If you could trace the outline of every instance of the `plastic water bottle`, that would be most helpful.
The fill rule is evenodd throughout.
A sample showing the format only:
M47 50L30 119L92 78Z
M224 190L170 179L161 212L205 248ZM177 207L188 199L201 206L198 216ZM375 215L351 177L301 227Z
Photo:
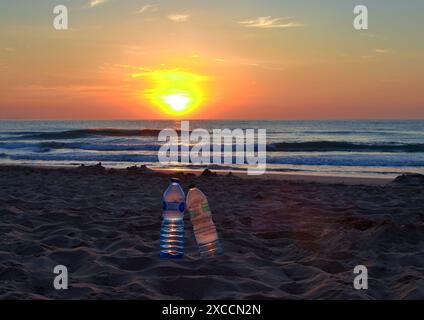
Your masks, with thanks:
M187 197L187 206L193 227L196 240L202 257L212 257L221 254L222 250L215 225L212 219L211 213L207 199L203 192L198 189L193 185L191 185Z
M175 259L182 258L184 254L184 225L185 195L179 183L179 179L173 178L171 184L164 193L163 198L163 219L161 228L160 243L160 257L164 258Z

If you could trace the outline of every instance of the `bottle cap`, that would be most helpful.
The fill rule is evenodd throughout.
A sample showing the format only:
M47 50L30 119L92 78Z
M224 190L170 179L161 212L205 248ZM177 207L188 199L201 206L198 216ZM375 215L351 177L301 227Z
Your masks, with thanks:
M180 183L180 179L176 178L171 178L171 182L174 183Z

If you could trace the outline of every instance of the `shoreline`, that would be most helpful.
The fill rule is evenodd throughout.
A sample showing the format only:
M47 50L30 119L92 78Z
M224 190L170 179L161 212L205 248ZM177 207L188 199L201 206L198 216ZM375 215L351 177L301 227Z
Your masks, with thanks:
M235 176L245 179L264 180L279 180L283 181L306 182L328 184L364 185L385 185L394 181L394 179L390 178L351 176L344 176L312 174L308 175L303 173L301 174L278 172L271 172L256 176L254 175L248 175L243 172L227 170L210 170L218 175L224 176L229 174L230 172ZM195 174L199 177L204 170L200 169L196 170L176 169L154 169L154 171L163 172L169 174L181 172L188 174Z
M246 171L224 170L218 170L210 169L211 172L219 176L224 176L231 174L237 177L245 179L262 180L274 180L300 182L312 183L329 184L360 185L387 185L395 180L392 178L359 176L349 175L344 175L312 174L276 172L268 172L262 175L247 175ZM45 170L59 170L64 169L73 171L82 167L78 166L65 166L21 165L0 164L0 168L4 169L11 168L25 169L27 168ZM160 173L170 175L175 174L192 175L201 176L205 169L179 169L181 168L169 169L147 168L149 171L160 174ZM111 170L117 172L128 172L128 168L119 168L103 167L106 171ZM96 167L86 165L85 168L91 168Z

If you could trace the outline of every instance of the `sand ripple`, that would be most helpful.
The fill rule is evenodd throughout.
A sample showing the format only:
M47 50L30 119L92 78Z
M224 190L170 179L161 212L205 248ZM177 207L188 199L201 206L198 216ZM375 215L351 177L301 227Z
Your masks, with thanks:
M334 185L300 182L247 180L234 177L181 177L183 186L187 187L192 180L208 195L225 253L219 259L206 261L199 258L190 223L186 220L186 257L180 261L160 260L158 256L161 197L170 177L159 174L117 172L7 168L1 167L0 172L0 299L209 299L418 299L424 299L424 256L421 251L424 246L424 190L422 186L393 184L385 186ZM353 267L362 263L369 267L370 278L369 291L357 291L352 288ZM59 264L67 265L70 273L70 288L66 292L53 289L53 267Z

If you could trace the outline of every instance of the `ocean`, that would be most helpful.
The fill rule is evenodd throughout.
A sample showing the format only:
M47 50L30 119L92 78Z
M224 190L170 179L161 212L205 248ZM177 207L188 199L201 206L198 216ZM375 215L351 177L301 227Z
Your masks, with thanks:
M424 173L424 120L398 121L380 120L350 121L205 121L190 121L190 129L203 128L208 130L217 129L267 129L267 171L300 174L348 176L393 177L403 173ZM0 121L0 164L10 164L52 166L77 166L81 164L91 165L100 162L107 167L125 167L144 164L152 168L177 168L202 169L207 166L196 166L189 163L163 167L158 161L158 151L162 143L158 142L158 132L165 128L180 129L180 121L156 121L150 120L126 121ZM233 165L217 166L213 165L212 169L235 170L246 170L244 165Z

